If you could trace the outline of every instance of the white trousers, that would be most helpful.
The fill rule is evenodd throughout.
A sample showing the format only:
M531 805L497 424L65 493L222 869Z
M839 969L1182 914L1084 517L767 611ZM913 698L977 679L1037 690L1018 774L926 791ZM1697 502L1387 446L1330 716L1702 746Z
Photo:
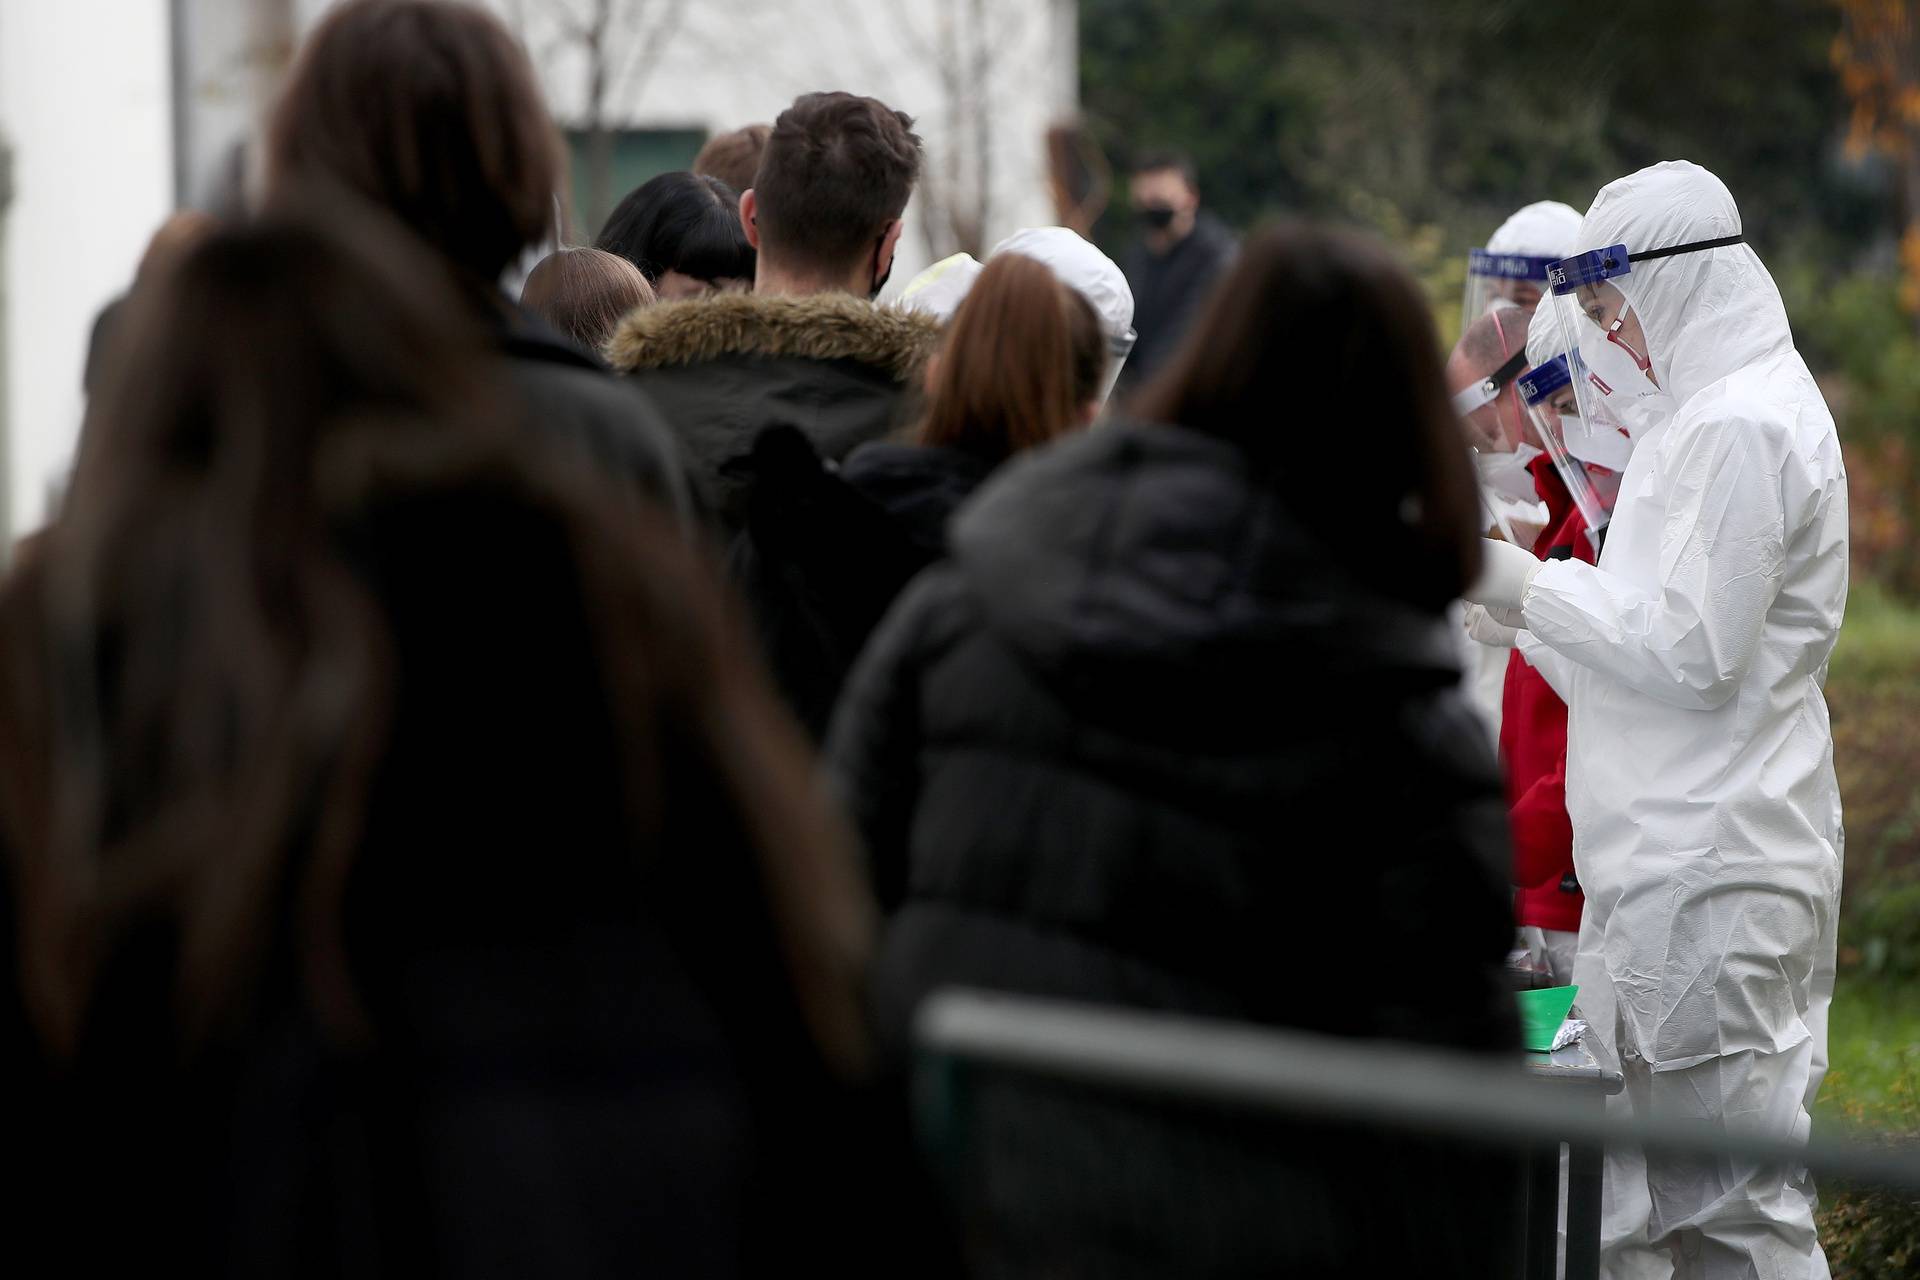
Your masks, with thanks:
M1830 1271L1814 1230L1816 1195L1811 1177L1803 1167L1763 1166L1726 1158L1697 1160L1609 1147L1603 1173L1601 1273L1610 1280L1826 1280ZM1609 1112L1659 1120L1705 1121L1726 1128L1804 1142L1810 1128L1810 1109L1825 1071L1826 1021L1832 984L1815 979L1816 997L1806 1019L1812 1038L1782 1053L1737 1052L1682 1069L1655 1071L1628 1048L1617 1056L1626 1090L1609 1101ZM1595 1046L1612 1053L1619 1027Z

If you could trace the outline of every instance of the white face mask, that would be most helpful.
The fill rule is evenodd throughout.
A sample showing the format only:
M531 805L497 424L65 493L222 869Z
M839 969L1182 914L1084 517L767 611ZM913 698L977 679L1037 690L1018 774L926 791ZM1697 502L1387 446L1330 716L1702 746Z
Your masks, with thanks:
M1636 442L1671 414L1673 407L1671 397L1654 384L1623 348L1598 336L1582 343L1581 357L1587 366L1585 394L1604 407L1604 414L1591 424L1573 415L1562 415L1562 428L1569 452L1581 460L1616 471L1624 470Z
M1538 499L1534 479L1527 465L1543 451L1522 441L1510 452L1475 451L1475 462L1483 484L1491 493L1520 502L1530 503Z
M1568 410L1560 414L1559 423L1567 452L1580 461L1617 471L1623 470L1632 454L1634 443L1631 437L1609 420L1602 418L1592 422Z

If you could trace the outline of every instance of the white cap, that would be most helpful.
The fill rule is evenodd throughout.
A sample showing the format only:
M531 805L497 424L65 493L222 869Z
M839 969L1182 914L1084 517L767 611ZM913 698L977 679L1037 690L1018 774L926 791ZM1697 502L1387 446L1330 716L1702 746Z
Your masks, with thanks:
M1563 202L1540 201L1528 205L1515 212L1486 240L1485 249L1489 253L1561 259L1580 252L1583 247L1578 242L1583 215Z
M930 265L905 285L897 300L898 305L931 315L943 323L950 321L983 268L970 254L962 252L950 256Z
M1003 253L1014 253L1040 261L1063 283L1080 293L1090 303L1115 353L1123 356L1134 342L1134 298L1124 273L1110 257L1073 230L1058 226L1026 228L1013 233L993 247L988 260Z

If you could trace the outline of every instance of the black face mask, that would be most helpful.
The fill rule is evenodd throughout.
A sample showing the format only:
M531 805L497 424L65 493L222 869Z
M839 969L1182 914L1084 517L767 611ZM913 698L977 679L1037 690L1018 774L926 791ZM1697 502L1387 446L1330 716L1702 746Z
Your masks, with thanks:
M1136 211L1138 219L1149 228L1155 230L1166 230L1174 220L1176 211L1170 206L1156 204L1143 206Z
M870 284L869 300L876 300L890 279L893 264L890 260L886 268ZM876 250L876 263L878 255L878 250Z

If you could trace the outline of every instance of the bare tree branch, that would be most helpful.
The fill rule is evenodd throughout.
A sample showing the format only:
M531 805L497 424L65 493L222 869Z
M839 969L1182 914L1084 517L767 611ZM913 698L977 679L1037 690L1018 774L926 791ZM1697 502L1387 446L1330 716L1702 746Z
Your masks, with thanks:
M688 10L688 0L659 0L653 4L640 6L640 13L652 12L658 15L650 26L641 21L637 12L629 59L616 80L622 90L622 99L635 104L641 99L647 81L676 36Z

